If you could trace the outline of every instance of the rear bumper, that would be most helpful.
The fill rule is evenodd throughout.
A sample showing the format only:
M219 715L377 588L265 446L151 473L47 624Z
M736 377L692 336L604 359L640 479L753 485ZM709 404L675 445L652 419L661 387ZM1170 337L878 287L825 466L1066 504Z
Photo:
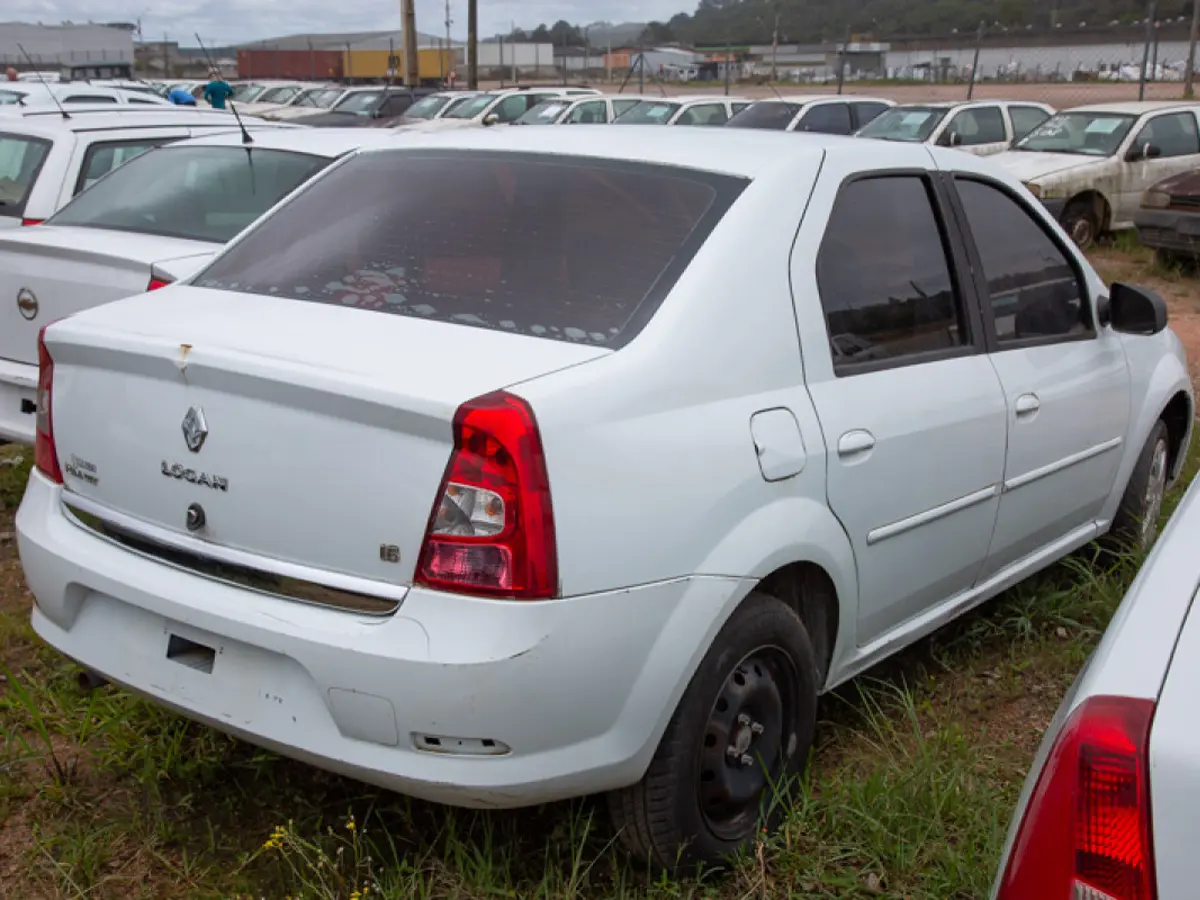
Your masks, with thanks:
M1192 256L1200 259L1200 213L1190 213L1167 210L1140 210L1135 216L1135 223L1141 244L1149 247Z
M610 593L537 603L489 601L411 589L397 615L382 619L311 607L216 582L127 551L77 526L61 512L61 490L34 472L17 518L18 544L29 587L36 599L32 625L49 644L108 679L199 721L281 753L354 778L435 802L474 807L519 807L621 787L641 778L691 673L719 625L718 614L745 585L736 579L684 579ZM179 648L210 649L208 664L188 665ZM421 736L439 737L441 746L433 749Z
M35 433L35 407L38 370L37 365L29 365L0 359L0 440L33 445Z

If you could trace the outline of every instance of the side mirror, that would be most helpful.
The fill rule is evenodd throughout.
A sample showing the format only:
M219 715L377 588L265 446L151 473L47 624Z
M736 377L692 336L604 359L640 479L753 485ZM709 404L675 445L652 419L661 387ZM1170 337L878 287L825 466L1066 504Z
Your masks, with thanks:
M1107 305L1107 314L1113 329L1121 333L1143 335L1147 336L1157 334L1166 328L1168 320L1168 313L1165 301L1156 292L1139 286L1116 282L1112 287ZM1100 312L1102 319L1105 311L1102 305Z
M1161 148L1148 142L1140 145L1136 144L1130 148L1125 157L1127 162L1135 162L1161 157Z
M498 124L500 120L498 115L494 113L487 115L483 120L482 124L489 127Z

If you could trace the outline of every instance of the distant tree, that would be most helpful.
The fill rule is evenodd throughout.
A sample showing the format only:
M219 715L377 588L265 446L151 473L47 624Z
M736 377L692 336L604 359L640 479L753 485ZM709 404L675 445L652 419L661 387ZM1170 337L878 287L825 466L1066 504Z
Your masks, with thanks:
M550 37L555 46L580 46L585 43L579 29L564 20L559 20L550 29Z
M551 34L549 29L544 24L538 26L530 35L532 41L542 43L551 43Z
M654 45L671 43L677 39L671 26L662 22L652 21L644 28L639 39L640 43L646 45Z

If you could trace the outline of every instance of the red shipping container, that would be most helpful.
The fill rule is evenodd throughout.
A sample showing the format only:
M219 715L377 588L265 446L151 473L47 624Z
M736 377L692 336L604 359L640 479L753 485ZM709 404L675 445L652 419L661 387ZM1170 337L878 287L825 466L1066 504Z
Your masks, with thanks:
M289 79L309 81L320 81L340 79L343 74L343 52L339 50L302 49L298 50L255 49L238 49L237 54L239 79Z

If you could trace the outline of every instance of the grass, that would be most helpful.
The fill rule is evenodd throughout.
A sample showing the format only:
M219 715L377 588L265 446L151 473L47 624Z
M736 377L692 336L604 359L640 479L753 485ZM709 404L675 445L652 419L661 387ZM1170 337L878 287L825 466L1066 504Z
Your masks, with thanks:
M28 606L12 541L0 541L0 869L0 896L95 898L311 898L315 900L484 900L488 898L619 898L721 900L786 897L929 900L986 897L1017 794L1043 730L1080 665L1094 646L1136 570L1138 559L1108 561L1083 550L821 700L821 725L809 778L794 789L784 824L720 877L673 880L647 872L618 851L601 802L586 800L515 812L463 812L408 800L277 757L201 727L113 688L81 692L72 665L37 642L28 627ZM25 456L19 467L0 466L0 532L9 532L32 454L2 447L0 460ZM1150 261L1118 246L1103 252L1161 281ZM1200 467L1200 448L1188 460L1185 484Z

